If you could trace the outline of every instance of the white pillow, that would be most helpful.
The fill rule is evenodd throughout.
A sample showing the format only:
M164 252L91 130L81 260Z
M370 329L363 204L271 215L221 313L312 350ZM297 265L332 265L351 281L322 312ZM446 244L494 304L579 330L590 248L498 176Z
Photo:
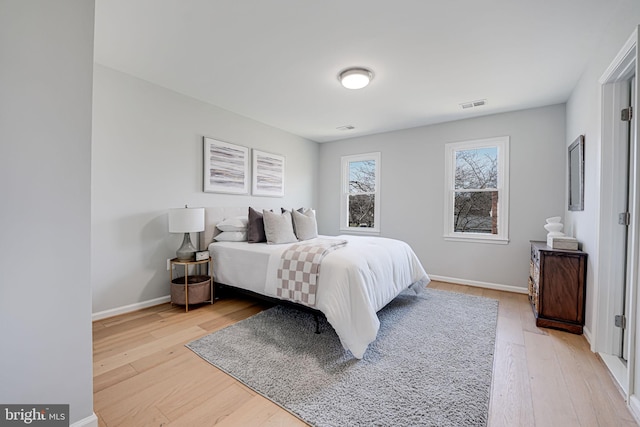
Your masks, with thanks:
M240 217L227 218L217 224L216 226L219 230L224 232L227 231L246 231L248 224L248 217L244 216L238 216Z
M285 211L284 213L280 214L265 210L263 210L263 216L265 232L268 244L279 244L297 242L297 238L293 230L293 226L291 214L289 211Z
M224 231L215 236L214 239L216 241L223 241L236 242L247 241L247 231Z
M295 210L292 210L292 217L294 225L295 233L300 241L312 239L318 237L317 224L314 211L310 209L306 209L303 214Z

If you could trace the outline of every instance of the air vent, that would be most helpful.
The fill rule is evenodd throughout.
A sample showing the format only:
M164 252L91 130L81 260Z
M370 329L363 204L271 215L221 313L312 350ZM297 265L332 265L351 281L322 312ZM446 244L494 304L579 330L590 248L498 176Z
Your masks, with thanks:
M351 130L355 129L355 127L351 125L344 125L346 126L342 126L335 128L338 130L344 131Z
M465 109L477 107L486 105L487 102L486 99L481 99L483 100L478 100L466 102L459 104L463 110L464 109Z

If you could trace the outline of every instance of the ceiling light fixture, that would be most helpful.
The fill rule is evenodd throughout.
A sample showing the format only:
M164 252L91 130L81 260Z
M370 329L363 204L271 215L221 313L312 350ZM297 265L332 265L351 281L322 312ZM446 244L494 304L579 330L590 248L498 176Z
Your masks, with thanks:
M350 89L360 89L366 87L373 78L373 72L367 69L363 68L349 68L339 73L338 79L345 88Z

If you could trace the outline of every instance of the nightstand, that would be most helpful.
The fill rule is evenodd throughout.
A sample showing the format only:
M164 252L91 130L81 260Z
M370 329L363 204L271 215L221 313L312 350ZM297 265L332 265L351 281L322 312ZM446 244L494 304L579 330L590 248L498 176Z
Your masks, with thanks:
M529 281L529 298L536 321L536 326L559 329L578 334L583 334L585 301L587 253L577 250L570 250L552 249L543 241L531 241L531 249Z
M185 311L188 312L189 304L196 304L206 302L214 303L215 297L215 288L213 284L213 278L212 259L210 256L208 259L196 261L181 261L176 258L170 260L170 274L171 300L172 304L185 305ZM189 275L189 266L200 266L204 264L207 264L207 275ZM184 269L184 276L178 277L174 279L173 274L174 265L181 265Z

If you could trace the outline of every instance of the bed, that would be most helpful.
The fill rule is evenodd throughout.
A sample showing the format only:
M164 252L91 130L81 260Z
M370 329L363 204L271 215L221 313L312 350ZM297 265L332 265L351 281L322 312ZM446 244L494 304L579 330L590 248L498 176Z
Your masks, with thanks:
M312 246L316 242L337 242L342 244L334 250L328 251L321 262L321 273L317 277L317 292L312 305L301 301L296 302L322 312L336 332L344 348L348 350L357 358L362 358L369 344L375 340L379 327L379 321L376 313L405 289L412 288L418 293L430 280L417 257L407 243L398 240L378 237L342 235L338 236L322 236L304 241ZM281 296L281 282L278 276L282 268L283 254L290 252L296 243L277 244L215 241L220 232L216 227L223 219L247 215L247 208L205 208L205 232L201 234L201 248L208 247L214 262L214 282L269 297L290 300Z

